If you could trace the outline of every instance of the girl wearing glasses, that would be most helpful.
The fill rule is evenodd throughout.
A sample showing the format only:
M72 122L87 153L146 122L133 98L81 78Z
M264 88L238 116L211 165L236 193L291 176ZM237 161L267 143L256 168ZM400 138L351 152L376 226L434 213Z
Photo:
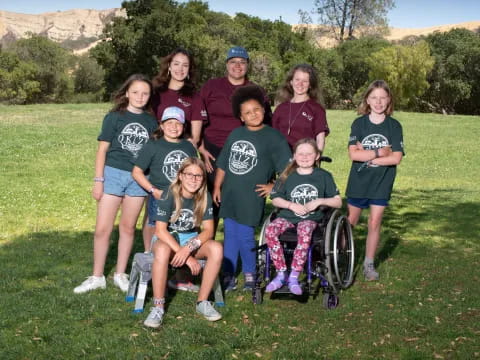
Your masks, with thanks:
M216 321L222 318L207 299L220 269L223 256L223 250L221 244L212 240L214 225L213 219L212 200L207 190L205 166L202 161L196 158L188 158L181 165L173 182L170 186L168 192L164 193L158 202L158 210L152 219L156 221L155 233L158 240L153 243L154 260L152 270L153 306L150 313L143 324L148 327L156 328L161 325L164 313L165 297L165 290L169 264L176 268L186 265L194 275L199 275L201 267L196 259L207 259L196 304L196 312L209 321Z

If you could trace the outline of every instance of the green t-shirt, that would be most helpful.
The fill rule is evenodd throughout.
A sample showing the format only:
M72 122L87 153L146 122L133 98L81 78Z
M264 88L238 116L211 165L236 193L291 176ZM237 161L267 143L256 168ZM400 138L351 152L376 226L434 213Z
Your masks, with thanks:
M241 224L252 226L258 225L263 217L265 199L255 192L256 184L267 184L274 174L282 171L291 157L290 149L284 136L277 130L265 125L261 130L251 131L244 127L234 129L229 136L217 160L217 166L225 171L225 178L222 187L221 197L220 218L231 218Z
M384 166L373 165L365 167L363 162L354 161L352 164L348 181L346 192L347 197L354 198L383 199L389 200L390 198L396 174L396 165ZM375 124L370 121L368 114L356 119L351 126L351 131L348 145L354 145L359 141L364 149L371 150L389 145L391 145L392 151L400 151L404 155L402 127L398 121L388 116L379 124Z
M157 202L157 213L152 218L153 221L158 221L170 224L167 229L171 232L186 233L199 230L195 227L194 210L194 203L193 199L182 198L182 207L178 218L174 223L170 223L170 220L175 210L175 205L174 198L170 191L169 191L162 194L161 198ZM213 219L213 215L212 200L210 194L207 194L207 207L201 220L208 220Z
M194 146L189 141L182 139L177 143L169 142L163 138L156 140L150 140L142 149L138 157L135 161L135 165L142 169L144 172L149 169L149 179L152 184L159 189L166 190L175 178L178 170L187 157L197 157L197 152Z
M277 181L270 195L271 199L280 198L303 205L313 200L320 198L331 198L340 194L332 176L328 171L316 167L311 174L302 175L295 171L288 176L284 183ZM305 215L299 215L288 209L281 208L277 216L285 219L294 224L304 220L312 220L318 222L323 218L324 214L322 210L318 208L316 210Z
M110 143L106 156L106 161L105 165L127 171L132 171L134 162L143 146L149 141L150 136L158 126L156 119L151 115L145 112L141 114L135 114L127 111L121 112L111 112L106 115L103 121L101 132L98 137L98 141L104 141Z

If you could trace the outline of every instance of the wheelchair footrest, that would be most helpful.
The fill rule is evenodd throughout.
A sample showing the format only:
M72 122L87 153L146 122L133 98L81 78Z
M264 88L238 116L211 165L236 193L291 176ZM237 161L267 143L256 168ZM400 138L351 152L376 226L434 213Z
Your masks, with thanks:
M273 294L292 294L288 287L288 285L283 285L282 287L273 292ZM305 288L304 284L300 283L302 290L303 292L305 289Z

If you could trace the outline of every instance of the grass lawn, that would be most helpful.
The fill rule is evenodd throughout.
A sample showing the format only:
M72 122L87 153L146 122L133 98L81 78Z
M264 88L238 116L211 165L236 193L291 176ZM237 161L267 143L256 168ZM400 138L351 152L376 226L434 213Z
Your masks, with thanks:
M91 271L95 202L90 196L97 137L103 117L110 105L62 105L0 106L0 262L4 270L0 278L0 359L337 359L465 359L480 358L480 244L480 210L479 161L474 156L480 128L480 117L436 115L398 112L394 115L403 125L407 156L400 165L391 204L386 213L379 253L380 282L365 282L360 273L351 288L340 294L340 306L334 310L324 310L321 299L310 299L305 304L291 298L266 298L262 305L254 306L249 295L240 291L226 296L226 307L221 309L223 320L211 324L194 315L194 294L178 293L170 300L163 327L156 332L142 326L145 315L131 313L132 306L111 282L117 247L112 245L105 271L109 276L106 290L75 296L72 291ZM327 139L326 153L335 160L324 167L332 172L343 194L350 166L346 150L350 125L356 114L348 111L328 111L331 134ZM364 252L365 215L354 233L359 262ZM136 239L136 251L143 249L139 230Z

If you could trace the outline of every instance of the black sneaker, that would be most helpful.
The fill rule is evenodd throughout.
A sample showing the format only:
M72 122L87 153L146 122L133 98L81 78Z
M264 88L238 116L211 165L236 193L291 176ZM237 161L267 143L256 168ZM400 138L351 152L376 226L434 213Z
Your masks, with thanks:
M232 275L225 275L222 282L223 282L223 288L226 294L228 292L235 291L237 288L237 279Z

